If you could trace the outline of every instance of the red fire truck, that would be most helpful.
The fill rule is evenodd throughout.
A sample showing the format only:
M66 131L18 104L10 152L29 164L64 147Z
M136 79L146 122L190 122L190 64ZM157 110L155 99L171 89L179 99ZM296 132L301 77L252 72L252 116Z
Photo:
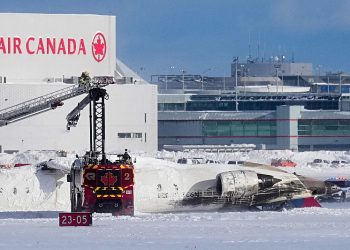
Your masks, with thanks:
M71 212L106 213L111 213L114 215L134 215L134 168L132 160L127 151L123 154L118 155L118 158L112 162L106 158L104 142L105 140L105 107L104 100L109 98L105 89L98 86L89 90L89 94L67 115L67 129L76 126L80 116L80 111L89 105L90 109L90 150L82 157L77 157L72 166L70 174L67 177L67 181L70 182Z

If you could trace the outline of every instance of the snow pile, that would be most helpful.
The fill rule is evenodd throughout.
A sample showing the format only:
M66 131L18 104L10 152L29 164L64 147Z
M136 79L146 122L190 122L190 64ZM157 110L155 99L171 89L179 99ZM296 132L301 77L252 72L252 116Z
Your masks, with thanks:
M348 249L350 234L350 202L340 203L324 203L322 208L295 209L290 211L276 212L222 212L158 213L141 213L139 208L152 210L159 204L149 204L145 198L158 195L157 184L162 183L162 192L187 188L188 179L203 178L198 173L214 176L216 171L223 171L235 166L223 164L186 165L174 163L179 157L194 157L195 153L182 153L160 152L156 156L167 160L137 155L135 197L136 217L114 217L102 214L93 214L93 227L79 228L58 228L58 210L69 210L69 187L62 172L58 174L37 170L35 164L52 159L58 164L69 167L75 158L75 154L70 154L66 157L59 157L52 152L31 151L26 153L10 155L0 153L0 164L32 163L32 165L8 169L0 169L0 230L0 245L2 249L111 249L115 248L142 249L291 249ZM337 174L341 174L349 177L349 166L333 168L329 166L319 167L306 165L315 158L346 159L350 158L348 152L317 152L297 153L289 151L254 151L245 153L223 154L211 154L197 153L198 157L226 160L242 160L266 163L272 158L287 157L299 164L290 170L324 178Z
M31 166L25 166L25 167L1 170L0 175L0 211L33 210L59 210L66 209L67 204L67 199L69 199L69 189L65 187L64 192L62 189L64 185L63 174L59 177L55 175L46 175L41 172L36 172L36 169Z
M137 161L135 165L135 207L138 212L150 212L161 211L166 208L163 203L149 202L150 198L155 200L161 195L172 195L174 199L179 198L193 187L192 183L199 183L204 180L215 179L217 173L232 169L235 165L221 164L203 164L195 165L177 164L176 159L184 157L200 157L206 159L211 159L224 162L230 160L242 160L269 164L273 158L288 158L299 164L294 168L284 168L285 170L324 180L334 176L342 176L350 178L350 166L344 166L336 168L329 166L320 167L306 164L316 158L331 160L350 160L350 153L344 151L294 152L286 150L280 151L270 151L256 150L258 151L227 153L179 152L158 152L156 158L136 155ZM29 151L12 155L6 154L0 154L0 165L9 164L24 163L32 165L8 169L0 169L0 211L56 211L61 210L68 211L70 207L69 194L69 183L67 183L65 174L59 171L53 173L49 171L41 171L35 166L41 162L52 159L55 164L63 166L68 170L75 158L75 154L69 154L65 157L59 157L55 151Z
M72 162L75 156L67 157L58 157L56 151L27 151L27 152L15 154L0 154L0 165L9 165L13 168L7 169L0 169L0 211L30 211L59 210L67 210L69 207L69 186L67 182L64 173L60 172L53 174L39 170L36 165L42 162L54 159L63 165L70 166L70 162ZM25 166L17 167L13 167L16 164L31 164Z
M222 162L226 162L231 160L242 161L250 161L259 163L264 164L271 164L272 159L276 159L283 158L289 159L295 162L300 166L306 166L308 162L312 162L315 159L322 159L330 161L337 160L342 160L350 162L350 152L346 151L318 151L296 152L289 150L254 150L247 152L218 153L213 153L197 151L179 152L175 152L161 151L156 154L156 158L165 159L165 160L174 161L180 158L204 158L209 160L213 160Z

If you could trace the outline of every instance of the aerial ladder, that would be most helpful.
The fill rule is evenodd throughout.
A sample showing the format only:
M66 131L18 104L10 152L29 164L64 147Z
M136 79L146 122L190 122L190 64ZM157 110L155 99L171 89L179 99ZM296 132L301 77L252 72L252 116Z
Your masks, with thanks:
M105 86L114 82L113 77L94 77L91 79L87 76L84 76L88 73L84 72L80 78L79 76L79 83L56 91L15 105L0 110L0 127L40 114L57 108L58 107L63 105L63 101L67 100L72 98L89 92L89 90L97 86Z
M77 96L88 92L91 86L85 85L75 84L75 85L67 87L57 91L29 100L7 108L0 110L0 127L25 119L30 117L56 108L63 105L63 101Z

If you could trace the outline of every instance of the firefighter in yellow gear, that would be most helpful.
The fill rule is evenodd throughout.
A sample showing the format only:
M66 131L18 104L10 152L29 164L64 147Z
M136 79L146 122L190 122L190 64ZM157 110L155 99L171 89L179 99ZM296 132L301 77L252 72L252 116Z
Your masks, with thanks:
M88 72L86 71L84 72L82 72L81 76L79 78L79 84L81 85L85 85L89 84L89 83L91 79Z

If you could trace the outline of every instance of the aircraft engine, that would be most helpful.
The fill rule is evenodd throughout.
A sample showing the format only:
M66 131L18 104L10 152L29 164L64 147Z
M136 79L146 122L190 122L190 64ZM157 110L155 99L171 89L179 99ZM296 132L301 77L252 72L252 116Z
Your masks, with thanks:
M232 197L239 198L250 196L258 192L259 182L256 172L252 171L230 171L228 172L224 172L217 175L216 180L216 188L219 195L224 196L228 196Z
M257 194L259 190L271 187L276 183L282 180L277 179L272 176L268 175L257 174L256 172L247 170L239 170L233 171L225 172L218 174L216 178L216 192L223 197L230 197L239 198L248 197L252 195Z

